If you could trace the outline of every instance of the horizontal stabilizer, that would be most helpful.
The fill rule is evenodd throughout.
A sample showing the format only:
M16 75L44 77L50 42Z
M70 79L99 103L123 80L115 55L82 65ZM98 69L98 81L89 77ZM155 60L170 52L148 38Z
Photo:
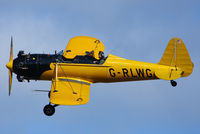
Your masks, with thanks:
M159 69L155 72L155 75L159 78L165 80L174 80L180 78L182 76L183 72L181 68L173 67L168 67L160 65Z

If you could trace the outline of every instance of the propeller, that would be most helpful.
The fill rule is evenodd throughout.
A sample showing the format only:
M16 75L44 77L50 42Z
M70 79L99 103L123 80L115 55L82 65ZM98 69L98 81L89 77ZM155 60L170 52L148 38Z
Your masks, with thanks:
M13 39L11 36L11 42L10 55L10 59L8 63L7 62L6 66L9 70L9 95L10 97L11 91L12 79L13 65Z

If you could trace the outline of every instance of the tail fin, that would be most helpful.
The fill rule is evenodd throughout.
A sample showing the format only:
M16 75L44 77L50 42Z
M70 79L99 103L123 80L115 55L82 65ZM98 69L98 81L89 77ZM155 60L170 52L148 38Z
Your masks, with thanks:
M184 42L179 38L172 38L169 42L166 49L159 63L157 64L164 65L172 67L177 67L181 69L182 71L182 72L181 76L184 77L189 76L193 71L193 66L194 66L193 62L192 62L186 47L184 44Z

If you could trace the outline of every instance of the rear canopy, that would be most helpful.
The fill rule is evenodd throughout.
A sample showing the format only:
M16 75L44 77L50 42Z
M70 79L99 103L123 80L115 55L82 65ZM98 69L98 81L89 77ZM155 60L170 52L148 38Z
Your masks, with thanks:
M99 60L99 56L98 56L100 51L104 52L104 45L101 41L96 38L91 37L87 36L77 36L79 37L75 37L71 38L63 54L64 57L68 59L72 59L76 57L77 56L83 56L88 55L92 56L96 59Z

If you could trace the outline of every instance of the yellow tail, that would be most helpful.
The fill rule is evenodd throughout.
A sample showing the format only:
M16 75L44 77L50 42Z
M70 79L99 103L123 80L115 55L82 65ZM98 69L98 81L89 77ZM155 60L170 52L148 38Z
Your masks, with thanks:
M178 77L185 77L190 75L193 71L193 66L194 66L193 62L192 62L187 49L183 41L179 38L172 38L169 42L161 59L159 63L158 64L162 65L169 66L169 71L165 71L165 76L162 74L162 77L161 75L160 73L156 73L163 78L160 79L168 79L170 80L175 78L176 79L175 77L173 78L169 78L174 75L174 76ZM163 77L167 77L168 78L165 78ZM161 72L161 71L162 70L158 71Z

